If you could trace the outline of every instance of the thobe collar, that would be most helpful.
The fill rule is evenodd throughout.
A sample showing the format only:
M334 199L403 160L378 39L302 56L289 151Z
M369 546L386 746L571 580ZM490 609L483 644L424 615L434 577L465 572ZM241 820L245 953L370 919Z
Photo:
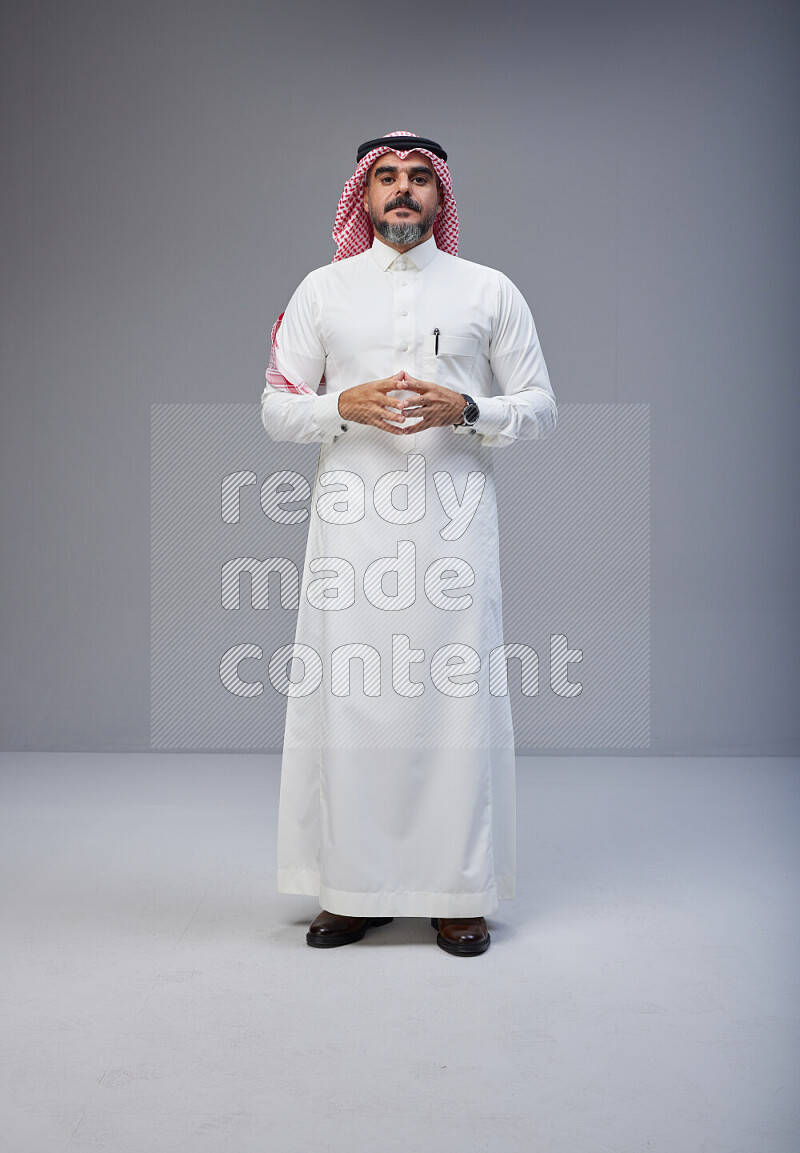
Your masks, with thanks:
M439 251L433 235L426 241L410 249L404 253L400 253L375 236L370 251L372 257L381 269L385 271L402 267L412 270L422 270L430 264Z

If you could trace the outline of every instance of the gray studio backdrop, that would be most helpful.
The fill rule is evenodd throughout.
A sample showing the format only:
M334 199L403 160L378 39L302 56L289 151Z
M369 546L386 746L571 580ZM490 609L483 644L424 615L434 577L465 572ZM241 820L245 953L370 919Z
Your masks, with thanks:
M330 260L333 211L359 141L402 126L440 139L449 150L461 222L461 256L505 270L532 306L564 423L564 447L515 445L502 462L504 566L512 574L526 561L554 583L559 566L545 564L539 528L550 518L565 483L597 449L594 437L648 436L647 471L627 473L650 485L647 598L630 607L648 627L631 636L640 666L637 724L618 746L660 754L797 753L797 347L797 22L795 4L449 4L385 11L375 4L278 4L241 0L153 3L7 0L0 9L2 72L2 748L12 749L136 750L209 747L207 736L151 713L151 443L170 411L181 414L181 451L196 450L171 477L177 494L208 443L192 439L204 414L221 414L209 427L235 433L249 404L257 432L231 465L265 477L273 466L309 471L307 450L294 457L257 434L270 325L305 272ZM596 499L575 564L601 554L608 510ZM506 610L526 640L527 611L512 578ZM275 724L250 726L250 747L275 747ZM620 550L608 547L606 571L623 589L628 566L609 567ZM244 747L223 724L218 747ZM526 746L548 747L534 727L525 731ZM559 622L537 621L542 644ZM240 640L258 639L252 612ZM184 673L195 655L188 631L185 643ZM608 585L599 586L598 614L607 603ZM590 525L601 526L592 553Z

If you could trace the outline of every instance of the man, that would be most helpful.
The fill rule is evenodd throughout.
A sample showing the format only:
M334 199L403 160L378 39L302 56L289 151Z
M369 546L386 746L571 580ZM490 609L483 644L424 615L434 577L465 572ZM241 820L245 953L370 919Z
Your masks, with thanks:
M430 916L439 947L461 957L481 954L491 943L486 918L515 888L515 794L513 737L506 685L506 660L519 654L503 648L493 450L517 440L543 438L556 427L556 406L533 320L522 295L502 273L457 258L458 220L446 152L436 143L403 130L363 144L336 213L334 260L306 276L275 326L261 418L272 439L322 443L314 487L295 645L276 654L270 666L271 682L288 696L278 824L278 891L318 896L322 910L309 927L307 944L325 948L349 943L397 916Z

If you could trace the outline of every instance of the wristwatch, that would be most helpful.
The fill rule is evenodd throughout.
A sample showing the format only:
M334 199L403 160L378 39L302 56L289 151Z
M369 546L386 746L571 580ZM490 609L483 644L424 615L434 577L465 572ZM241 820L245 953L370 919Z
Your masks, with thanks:
M466 403L463 411L462 420L463 424L468 425L473 425L478 419L480 415L479 407L472 397L466 394L461 394Z

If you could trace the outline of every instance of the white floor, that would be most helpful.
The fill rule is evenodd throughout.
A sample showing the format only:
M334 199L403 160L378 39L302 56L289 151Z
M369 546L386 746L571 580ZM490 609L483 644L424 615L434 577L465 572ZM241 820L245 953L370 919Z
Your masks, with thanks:
M260 756L23 754L0 755L3 883L2 1036L2 1148L10 1153L296 1153L428 1153L793 1153L800 1148L798 1117L798 835L800 763L776 759L521 758L518 768L519 895L489 918L493 946L479 958L455 958L438 949L427 919L397 919L354 945L327 951L307 948L304 931L319 908L315 899L277 895L273 876L279 761Z

